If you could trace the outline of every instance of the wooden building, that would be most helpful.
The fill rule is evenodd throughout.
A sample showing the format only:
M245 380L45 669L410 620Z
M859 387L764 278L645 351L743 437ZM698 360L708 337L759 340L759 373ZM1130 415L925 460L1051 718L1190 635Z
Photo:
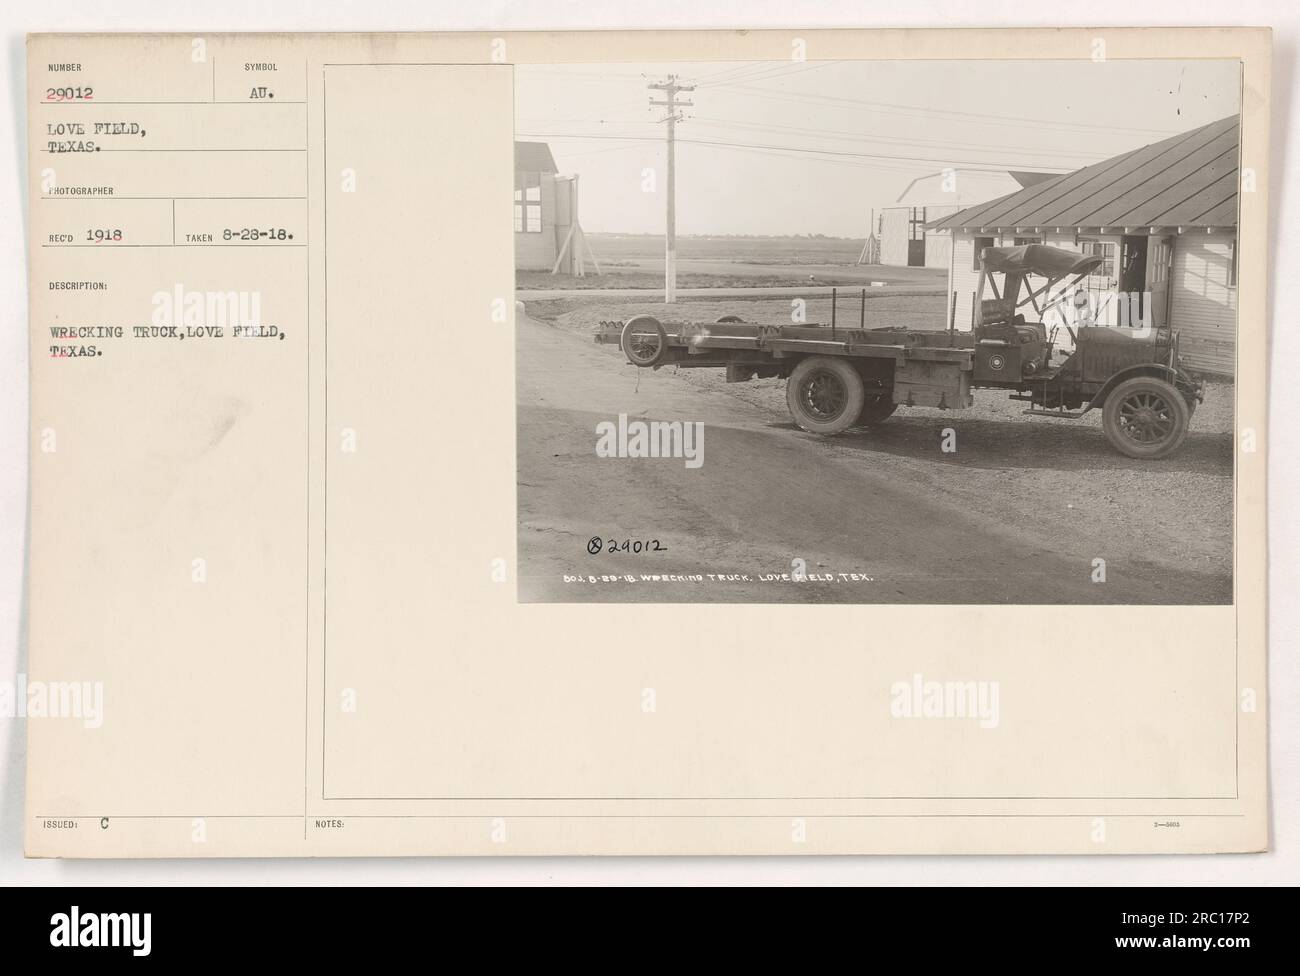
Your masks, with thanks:
M1170 324L1179 332L1181 358L1194 370L1224 376L1234 375L1237 305L1237 226L1239 162L1239 117L1233 116L1020 190L928 223L928 231L952 235L949 262L949 314L958 329L969 329L973 320L973 299L978 283L978 254L983 247L1041 243L1102 255L1107 259L1085 283L1096 294L1097 324L1119 327L1127 323L1121 304L1125 301L1158 327Z
M578 176L560 175L548 144L540 142L515 142L514 233L516 270L543 270L556 274L584 276L589 261L597 274L601 271L578 221Z
M880 263L887 266L945 268L949 266L950 238L948 234L928 229L928 225L961 210L1011 193L1055 174L1017 171L1001 171L955 168L919 177L911 181L893 205L878 212L873 230L880 244Z

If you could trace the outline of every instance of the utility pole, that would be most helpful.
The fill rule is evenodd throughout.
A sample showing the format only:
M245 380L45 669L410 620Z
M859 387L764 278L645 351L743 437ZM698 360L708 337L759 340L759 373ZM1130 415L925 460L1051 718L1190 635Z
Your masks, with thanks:
M677 76L669 74L664 81L648 84L649 90L664 92L663 100L650 99L650 106L666 108L666 116L659 121L666 123L667 155L665 260L665 304L675 303L676 297L675 187L675 124L685 118L676 111L683 107L693 107L693 102L677 100L678 93L695 91L695 85L678 85Z

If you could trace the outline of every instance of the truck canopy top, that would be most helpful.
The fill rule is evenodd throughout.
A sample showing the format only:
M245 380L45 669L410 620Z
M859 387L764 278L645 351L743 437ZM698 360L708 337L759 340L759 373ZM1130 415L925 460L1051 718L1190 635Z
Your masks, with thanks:
M981 253L984 268L992 272L1033 274L1049 278L1059 278L1071 275L1089 273L1103 263L1104 259L1101 255L1083 255L1073 251L1040 244L1029 244L1012 247L985 247Z

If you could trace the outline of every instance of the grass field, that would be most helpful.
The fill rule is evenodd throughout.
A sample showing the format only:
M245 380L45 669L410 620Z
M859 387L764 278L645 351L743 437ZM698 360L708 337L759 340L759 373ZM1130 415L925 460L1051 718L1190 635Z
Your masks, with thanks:
M527 313L530 317L584 337L590 337L602 320L624 320L638 314L654 315L663 321L712 322L724 315L739 315L746 323L776 325L791 324L791 301L787 299L747 299L743 298L683 299L673 306L638 299L593 297L534 300L527 302ZM845 328L858 328L861 322L867 328L890 327L943 330L946 303L943 296L883 295L875 298L869 295L864 312L856 296L840 300L837 311L838 323ZM828 324L831 320L831 299L815 296L805 301L807 324Z
M833 264L854 265L865 242L861 239L811 237L679 236L677 240L678 260L710 260L772 265ZM660 235L587 234L587 239L603 266L617 267L620 262L658 261L663 259L664 241Z
M939 291L945 289L946 273L940 269L856 265L863 241L854 239L815 237L754 237L690 236L677 239L677 284L680 289L703 288L829 286L871 286L876 280L891 285L921 286ZM594 289L662 289L665 259L663 237L649 235L588 234L587 239L597 261L588 263L586 276L551 275L548 270L518 270L515 285L519 290Z

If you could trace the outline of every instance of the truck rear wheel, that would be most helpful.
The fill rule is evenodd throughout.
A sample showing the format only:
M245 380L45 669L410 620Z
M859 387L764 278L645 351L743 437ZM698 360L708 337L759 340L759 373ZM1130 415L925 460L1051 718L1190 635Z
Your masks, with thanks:
M1186 438L1191 412L1182 393L1171 384L1157 377L1139 376L1120 383L1107 395L1103 409L1103 429L1110 443L1121 453L1133 458L1152 459L1165 457L1177 450Z
M856 423L863 409L865 398L865 390L862 378L849 362L838 357L815 356L803 360L794 368L787 382L787 402L791 414L798 426L811 432L827 435L841 432Z
M879 396L866 399L857 419L857 426L874 426L884 422L896 411L897 404L893 402L891 394L887 393Z

